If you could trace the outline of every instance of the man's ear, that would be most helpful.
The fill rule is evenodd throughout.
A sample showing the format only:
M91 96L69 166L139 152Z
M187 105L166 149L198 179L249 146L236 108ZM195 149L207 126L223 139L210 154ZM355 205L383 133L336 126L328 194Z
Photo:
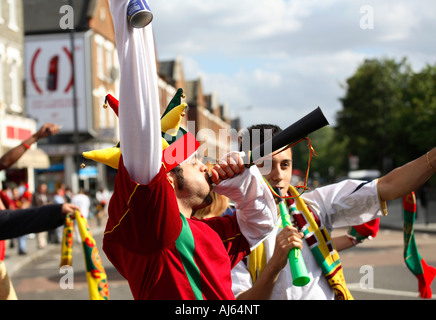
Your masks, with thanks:
M167 173L167 179L174 189L176 180L176 175L172 172L171 171Z

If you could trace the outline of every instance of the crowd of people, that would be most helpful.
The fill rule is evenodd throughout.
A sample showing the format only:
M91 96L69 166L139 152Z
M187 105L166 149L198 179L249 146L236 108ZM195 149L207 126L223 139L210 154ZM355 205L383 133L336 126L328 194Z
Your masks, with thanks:
M62 183L56 190L55 195L49 194L45 183L41 183L33 195L25 183L16 184L9 181L4 183L0 192L0 300L12 300L17 299L13 286L9 278L4 262L6 255L6 240L11 241L12 246L15 246L14 239L18 239L18 254L25 255L27 239L30 234L35 234L39 248L43 248L49 243L60 243L61 237L59 230L64 225L66 215L74 213L78 211L88 216L91 203L88 196L82 191L76 195L72 195L70 190ZM36 132L0 157L0 170L6 170L19 160L32 144L42 138L57 134L60 128L56 124L46 123ZM109 195L99 190L100 207L98 214L100 218L104 217L105 205L101 206L102 202L106 204Z
M33 207L40 207L49 204L59 204L70 203L77 206L80 210L81 214L87 219L91 217L96 219L99 225L106 216L108 203L110 195L107 190L99 189L95 196L91 196L86 190L80 189L78 193L73 194L72 190L64 184L60 182L53 192L50 192L46 183L40 183L33 194L30 192L26 183L18 184L14 182L4 182L3 187L0 191L0 198L6 209L10 210L25 209ZM38 249L43 249L49 244L60 244L63 233L63 225L56 228L41 232L23 235L14 239L9 239L9 250L17 247L19 255L27 255L27 247L26 245L28 237L36 239ZM80 236L76 228L75 238L80 242Z

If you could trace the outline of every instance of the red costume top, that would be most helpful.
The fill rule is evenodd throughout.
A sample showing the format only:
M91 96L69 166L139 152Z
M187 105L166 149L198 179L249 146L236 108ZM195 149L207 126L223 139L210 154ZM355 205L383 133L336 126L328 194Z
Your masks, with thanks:
M200 220L193 218L187 219L180 213L173 188L167 180L166 173L163 167L148 185L141 185L132 181L121 160L113 194L109 207L109 219L105 232L103 249L115 268L128 280L134 299L234 299L231 287L230 269L250 252L249 244L241 234L235 216L230 216Z
M118 171L113 194L109 206L109 217L103 242L103 249L111 262L128 281L135 299L234 299L231 287L231 267L235 265L258 244L264 240L274 227L277 215L274 200L257 167L252 167L230 179L226 179L214 187L214 191L230 198L237 204L238 213L233 217L214 218L209 220L186 219L180 212L174 190L167 178L166 171L181 163L194 153L199 146L193 135L180 127L180 121L186 105L181 103L183 91L179 89L164 114L160 116L158 81L152 28L151 24L143 28L132 28L127 24L126 11L130 0L110 0L110 7L114 25L118 55L120 62L120 96L118 113L120 128L120 143L117 152L119 160L114 161ZM176 129L177 135L169 134L172 129Z

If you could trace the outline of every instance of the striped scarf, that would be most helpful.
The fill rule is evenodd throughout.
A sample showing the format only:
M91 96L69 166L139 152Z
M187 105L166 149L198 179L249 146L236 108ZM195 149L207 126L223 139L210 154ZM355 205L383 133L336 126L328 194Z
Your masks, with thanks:
M299 230L303 233L307 244L311 250L317 262L328 282L334 291L336 300L354 300L346 285L342 267L338 253L334 246L329 233L324 226L317 222L309 209L294 187L290 186L289 190L292 196L297 198L290 202L289 211L295 222ZM253 283L255 282L263 270L266 264L266 260L263 243L250 253L248 261L248 269L251 275Z
M428 265L418 252L418 248L414 234L414 224L417 210L415 193L412 192L403 197L403 212L404 234L404 249L403 254L405 263L409 270L415 275L418 280L418 286L420 297L425 298L431 298L432 294L431 285L436 275L436 268Z
M109 291L108 287L107 276L103 267L96 243L90 231L86 218L82 216L80 212L76 210L75 215L75 219L81 236L86 268L86 274L88 285L89 294L91 300L109 300ZM72 261L73 229L74 221L68 214L65 220L61 256L61 262L60 266L72 266Z
M304 235L305 239L324 275L334 291L337 300L354 300L346 285L342 267L338 253L334 245L329 233L323 225L317 223L309 209L294 187L290 186L289 188L291 195L296 197L290 208L290 214L294 219L299 229Z

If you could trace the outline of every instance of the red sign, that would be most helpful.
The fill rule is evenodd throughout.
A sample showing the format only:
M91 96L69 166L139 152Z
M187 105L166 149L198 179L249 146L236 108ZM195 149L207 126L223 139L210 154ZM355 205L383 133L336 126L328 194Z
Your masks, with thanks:
M10 139L24 140L28 138L32 135L31 130L17 127L7 126L6 130L7 132L7 138Z

